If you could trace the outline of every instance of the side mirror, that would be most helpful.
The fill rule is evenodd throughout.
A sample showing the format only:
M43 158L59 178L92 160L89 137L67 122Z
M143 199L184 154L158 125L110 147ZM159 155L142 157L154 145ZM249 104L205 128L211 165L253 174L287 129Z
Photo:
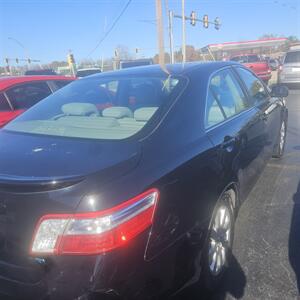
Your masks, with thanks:
M289 91L287 87L287 86L280 84L276 84L271 87L271 96L273 97L277 97L281 98L288 97L289 93Z

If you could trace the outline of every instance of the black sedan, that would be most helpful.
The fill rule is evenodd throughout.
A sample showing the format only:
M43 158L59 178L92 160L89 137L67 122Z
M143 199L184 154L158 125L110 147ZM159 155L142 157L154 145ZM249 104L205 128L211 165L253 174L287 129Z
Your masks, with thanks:
M90 299L112 297L123 299L165 299L193 283L199 282L209 289L215 289L230 262L230 250L233 241L235 217L239 207L254 184L269 158L282 156L284 150L287 124L287 111L284 99L289 91L284 87L275 85L271 91L250 71L241 65L229 62L216 62L168 66L168 74L157 66L141 67L96 75L74 82L46 98L2 129L0 137L0 296L24 299Z

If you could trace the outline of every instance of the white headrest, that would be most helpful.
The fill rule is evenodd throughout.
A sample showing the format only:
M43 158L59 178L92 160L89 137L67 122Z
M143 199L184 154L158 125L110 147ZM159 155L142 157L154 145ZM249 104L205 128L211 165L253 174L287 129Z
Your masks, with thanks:
M110 107L103 110L102 113L103 117L111 117L119 119L122 118L127 117L132 118L133 116L133 114L131 110L127 107L116 106L114 107Z
M62 112L66 115L78 116L82 116L95 115L95 116L99 115L99 112L97 108L94 104L88 103L67 103L69 104L64 104L62 107Z
M158 108L159 107L143 107L145 108L140 108L136 110L135 109L134 116L135 120L140 121L147 121L151 118Z

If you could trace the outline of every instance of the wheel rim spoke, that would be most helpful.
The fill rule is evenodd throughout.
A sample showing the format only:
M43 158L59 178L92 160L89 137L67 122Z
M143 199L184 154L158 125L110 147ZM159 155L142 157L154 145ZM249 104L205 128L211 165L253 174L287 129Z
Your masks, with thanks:
M230 245L231 237L231 219L229 209L225 206L221 206L216 213L214 219L212 228L210 232L208 257L209 259L209 266L210 270L213 275L218 275L221 271L226 263L227 250Z
M282 150L284 146L285 140L285 123L283 122L281 127L280 134L280 149Z

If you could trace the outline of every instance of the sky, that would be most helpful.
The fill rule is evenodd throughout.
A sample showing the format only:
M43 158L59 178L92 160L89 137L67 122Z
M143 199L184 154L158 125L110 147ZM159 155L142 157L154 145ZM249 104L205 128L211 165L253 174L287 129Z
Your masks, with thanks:
M157 32L155 22L155 0L133 0L112 31L105 40L95 51L91 53L126 4L129 0L0 0L0 65L4 64L4 57L12 57L39 59L43 63L59 60L65 60L69 50L72 50L77 61L91 58L95 59L108 58L114 56L114 49L119 45L126 46L132 52L139 48L138 56L143 57L153 56L157 51ZM293 35L300 37L300 0L185 0L185 7L186 15L190 15L192 10L196 11L198 17L202 18L206 13L211 21L218 16L222 23L220 30L216 30L211 25L207 30L199 23L192 27L188 21L186 25L186 43L199 48L211 43L217 43L256 39L267 32L286 36ZM177 14L181 14L181 0L162 0L163 4L166 52L168 49L167 17L165 3ZM181 19L174 19L174 43L179 50L181 42Z

